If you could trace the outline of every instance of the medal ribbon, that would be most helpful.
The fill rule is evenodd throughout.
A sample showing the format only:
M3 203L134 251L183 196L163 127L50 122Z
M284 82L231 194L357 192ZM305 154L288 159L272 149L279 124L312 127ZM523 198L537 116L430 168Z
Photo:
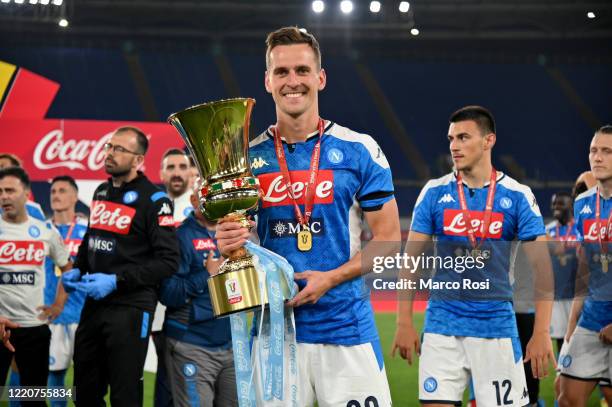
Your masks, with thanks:
M601 225L600 194L599 187L597 187L596 195L596 212L595 210L597 232L598 240L601 251L603 254L607 254L608 250L608 246L607 242L609 241L610 232L612 224L612 212L611 210L607 220L607 222L605 235L605 239L602 240L606 242L605 246L602 242L601 229Z
M304 215L301 210L293 193L292 183L280 134L276 126L272 127L271 131L274 137L274 141L276 154L279 164L284 182L290 198L293 202L295 215L300 225L307 226L311 216L314 204L315 188L319 167L321 142L324 130L324 123L323 119L319 118L318 126L319 138L313 150L311 158L308 182L306 188L305 194Z
M488 193L486 202L485 213L482 228L483 229L482 236L480 243L476 240L475 232L472 228L472 219L467 206L465 195L463 188L463 181L460 173L458 170L456 176L458 193L461 209L463 213L464 220L466 223L466 228L471 246L476 250L482 242L486 240L492 215L493 204L496 187L496 179L497 177L496 170L492 168Z
M556 236L556 240L559 240L563 242L563 248L565 249L567 246L567 242L572 230L574 223L573 219L571 222L566 225L567 229L564 237L560 239L560 224L558 223L556 224L555 229Z

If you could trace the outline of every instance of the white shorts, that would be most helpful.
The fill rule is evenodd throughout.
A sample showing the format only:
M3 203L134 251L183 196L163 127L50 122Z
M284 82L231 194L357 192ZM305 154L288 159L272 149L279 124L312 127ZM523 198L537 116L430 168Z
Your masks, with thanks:
M566 331L571 308L572 300L570 299L568 300L558 300L553 302L553 306L551 320L551 327L550 332L551 338L556 339L564 339Z
M424 333L419 364L419 398L422 403L435 403L461 405L464 392L471 378L472 379L476 403L480 406L526 406L529 402L520 343L518 338L485 338L449 336L430 333Z
M573 379L598 381L600 385L610 386L612 377L612 345L605 344L599 340L598 333L578 326L575 330L569 341L564 344L560 352L559 358L558 367L562 375Z
M58 371L67 369L70 365L73 356L75 339L75 334L78 324L75 323L66 325L64 324L49 324L51 335L49 358L49 371Z
M319 407L391 407L391 399L380 343L376 342L352 346L298 343L297 348L298 372L298 407L312 407L316 401ZM274 400L270 402L259 402L257 407L285 407L290 404L285 401ZM259 374L255 368L254 381L259 389L258 381ZM285 366L285 377L288 377L288 362ZM289 394L290 390L286 385L284 394ZM257 338L253 346L253 350L257 345Z

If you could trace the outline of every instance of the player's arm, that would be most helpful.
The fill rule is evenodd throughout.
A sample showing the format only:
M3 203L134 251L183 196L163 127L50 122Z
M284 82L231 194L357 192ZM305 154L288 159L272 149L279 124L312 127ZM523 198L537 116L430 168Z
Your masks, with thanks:
M69 254L59 233L55 228L52 228L52 234L49 242L50 256L57 267L63 272L73 269L73 263L70 259ZM39 318L44 320L54 321L61 313L67 300L68 295L64 289L63 284L59 283L57 285L55 300L52 305L42 305L36 308L41 312Z
M310 270L294 274L295 280L306 280L308 284L287 304L292 307L310 303L314 303L330 289L344 282L355 278L372 271L372 265L370 260L365 261L360 250L347 262L335 269L323 272ZM398 252L401 236L398 210L396 200L392 199L382 205L380 209L373 211L363 211L373 236L363 250L365 252L376 252L378 256L392 255ZM369 260L372 256L367 256Z
M413 319L413 307L415 290L409 289L404 290L398 290L398 306L395 337L392 345L391 356L395 356L395 352L399 350L400 356L408 361L411 365L413 361L413 353L420 355L420 337L414 326ZM427 251L432 241L432 236L410 230L404 253L409 257L416 257L421 255ZM415 270L411 270L404 268L399 268L398 281L405 279L411 281L417 280L421 270L420 266Z
M555 364L555 359L550 336L550 322L554 297L554 279L552 269L552 265L547 247L545 236L539 236L533 241L527 241L523 242L524 251L527 256L532 268L534 274L535 320L533 334L526 348L524 362L531 361L532 371L533 376L537 378L543 377L547 375L548 365L551 361Z
M180 255L175 229L172 223L167 223L166 219L169 215L165 214L164 206L172 208L172 204L168 197L164 196L156 200L147 207L147 219L146 223L148 240L152 254L150 259L138 265L126 265L110 271L115 272L117 276L116 286L118 291L128 291L147 286L158 286L164 278L169 277L179 269Z
M575 330L583 308L585 298L588 293L589 267L586 250L586 247L583 245L578 247L577 252L578 262L578 266L576 274L574 299L573 299L568 319L567 328L565 336L565 342L569 341Z

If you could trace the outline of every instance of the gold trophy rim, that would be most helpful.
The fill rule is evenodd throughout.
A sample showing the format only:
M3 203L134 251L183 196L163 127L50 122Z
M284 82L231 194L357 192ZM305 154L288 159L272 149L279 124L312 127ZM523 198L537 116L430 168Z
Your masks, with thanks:
M169 115L166 121L170 123L179 115L187 112L197 110L204 107L208 107L219 104L231 102L246 101L250 101L253 105L257 102L254 98L248 97L237 97L224 99L208 102L193 105L177 112L173 113Z

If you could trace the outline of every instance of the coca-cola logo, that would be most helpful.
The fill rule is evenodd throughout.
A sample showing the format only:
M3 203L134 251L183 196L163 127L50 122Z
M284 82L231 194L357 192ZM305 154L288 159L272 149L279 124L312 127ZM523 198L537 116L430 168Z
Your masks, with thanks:
M281 173L266 173L258 176L263 193L262 202L263 207L294 205ZM314 200L315 204L331 204L334 200L334 194L333 171L329 170L319 170L317 178L317 183L315 187L315 195ZM291 171L290 174L292 185L293 194L298 204L304 204L306 187L308 182L309 175L309 171Z
M192 241L194 248L196 251L211 250L215 250L216 246L213 240L211 239L193 239Z
M597 230L598 222L594 219L588 219L584 221L583 228L584 241L596 242L600 240L611 240L612 234L612 228L609 230L607 226L607 220L602 219L599 223L600 224L599 235Z
M5 265L21 265L42 266L45 258L44 245L43 241L0 241L0 264Z
M444 212L444 222L443 229L445 235L460 236L467 236L468 234L467 223L464 218L462 210L452 209L446 209ZM486 236L488 238L501 238L503 229L503 223L504 217L503 213L496 212L492 212L490 222ZM484 216L485 212L481 211L469 211L471 219L471 230L473 230L475 236L481 238L484 236Z
M80 140L72 139L65 139L63 130L57 129L51 131L40 139L35 148L33 157L34 165L39 169L43 170L55 168L64 167L74 170L86 170L97 171L103 167L105 154L103 148L104 144L110 139L112 133L107 134L98 139L84 139Z
M124 235L129 233L133 218L136 212L135 208L107 201L93 201L90 216L90 227L96 229L104 230Z

